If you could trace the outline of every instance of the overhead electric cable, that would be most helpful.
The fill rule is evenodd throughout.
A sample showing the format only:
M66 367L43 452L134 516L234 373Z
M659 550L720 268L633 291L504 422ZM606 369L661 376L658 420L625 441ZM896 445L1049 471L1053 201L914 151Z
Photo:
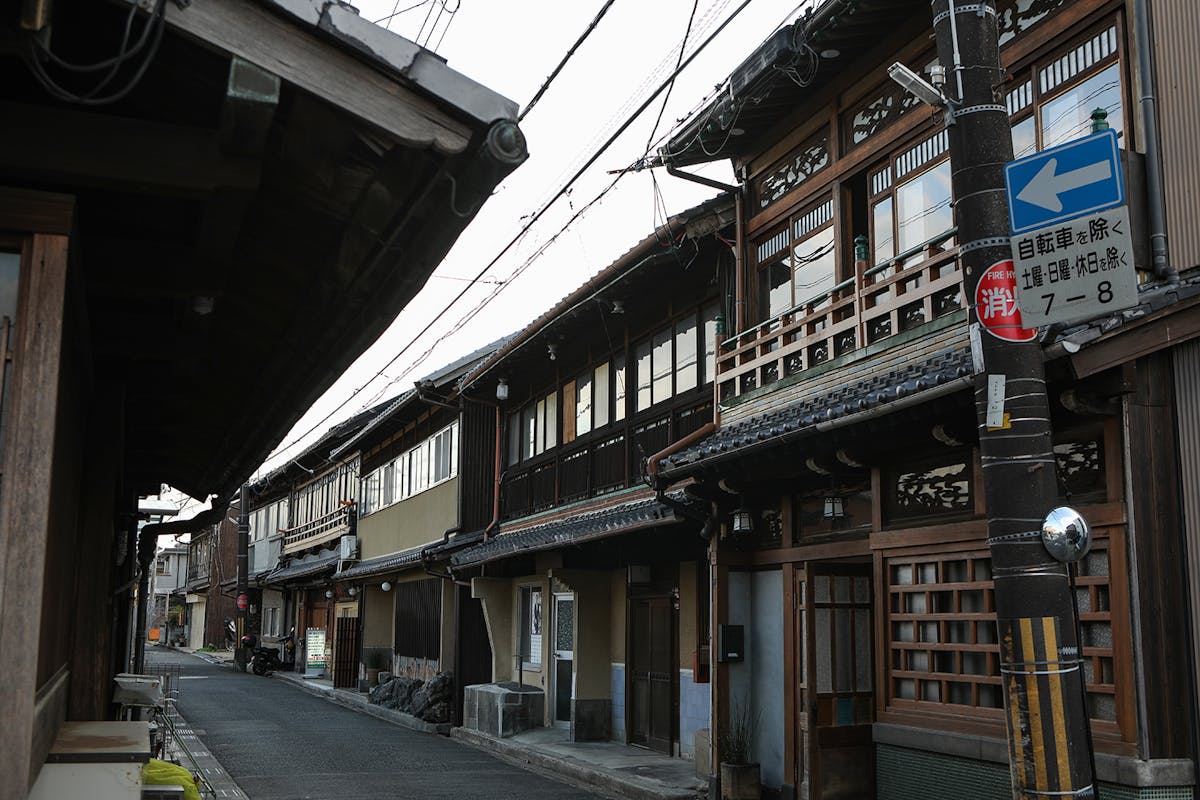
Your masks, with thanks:
M552 198L530 217L520 230L476 275L454 298L449 301L420 332L413 337L382 367L367 381L310 428L277 451L283 453L308 437L348 404L397 361L426 333L505 255L517 244L532 227L574 184L640 116L658 96L668 88L680 72L688 67L697 56L753 1L743 0L734 10L691 54L687 56L667 78L627 119ZM616 179L601 196L616 184ZM581 213L582 209L572 217L571 222ZM618 176L625 174L625 169Z
M616 0L607 0L603 6L588 26L563 57L518 117L518 122L522 121L542 97L564 67L573 56L577 50L588 37Z

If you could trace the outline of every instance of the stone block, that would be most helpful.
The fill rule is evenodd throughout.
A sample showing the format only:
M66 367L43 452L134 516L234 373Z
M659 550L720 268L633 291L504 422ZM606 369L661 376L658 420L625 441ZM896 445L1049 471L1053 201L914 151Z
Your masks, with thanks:
M607 741L611 735L611 725L612 705L610 699L585 699L575 698L571 700L572 708L571 737L573 741Z
M511 681L495 684L482 684L464 687L464 727L499 738L504 738L541 725L544 715L544 692L540 689L525 685L519 686Z

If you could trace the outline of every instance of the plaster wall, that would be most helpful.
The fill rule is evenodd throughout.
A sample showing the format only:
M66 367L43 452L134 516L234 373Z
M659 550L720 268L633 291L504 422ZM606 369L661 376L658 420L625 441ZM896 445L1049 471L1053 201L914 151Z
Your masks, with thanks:
M729 665L730 709L735 711L746 703L757 722L753 753L761 766L763 786L778 787L784 783L783 733L783 587L781 570L761 572L729 571L729 624L744 625L746 659Z
M365 560L402 551L440 539L440 532L457 524L458 478L454 478L402 501L360 518L357 522L361 558Z

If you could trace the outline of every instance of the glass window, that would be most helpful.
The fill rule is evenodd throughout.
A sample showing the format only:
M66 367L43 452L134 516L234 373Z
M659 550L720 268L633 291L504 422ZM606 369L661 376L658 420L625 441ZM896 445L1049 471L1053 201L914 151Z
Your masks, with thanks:
M786 257L773 263L759 271L759 282L760 292L759 303L765 319L779 315L791 308L792 304L791 269L790 258Z
M1107 120L1110 128L1121 134L1123 130L1123 121L1120 77L1118 64L1114 63L1102 71L1069 89L1041 106L1042 148L1046 149L1086 135L1091 132L1093 109L1102 108L1108 112Z
M519 412L514 412L508 416L508 457L507 461L510 466L518 463L521 459L521 450L520 446L521 438L520 433L521 429Z
M953 216L951 186L951 168L948 160L898 185L895 193L897 216L897 239L900 252L904 252L929 240L951 228L954 223Z
M873 264L878 265L887 262L896 255L893 228L893 201L890 195L872 205L872 224Z
M614 421L624 420L626 413L626 380L625 357L623 353L613 358L614 388L614 410L613 417Z
M535 406L531 404L524 411L522 415L522 434L521 449L522 459L530 458L536 451L536 411Z
M576 379L576 404L575 408L576 424L576 436L581 436L589 432L592 428L592 376L591 372L585 372Z
M649 339L637 344L636 353L636 398L635 411L640 412L652 406L651 379L651 359L652 345Z
M382 501L383 505L390 505L394 500L394 462L386 465L383 469L383 474Z
M537 403L535 414L536 419L535 446L535 453L541 453L546 449L545 428L546 403L545 398Z
M715 380L717 337L717 318L719 314L719 305L715 303L704 308L702 313L703 323L703 344L704 354L702 383L707 383Z
M793 252L794 270L794 303L805 303L833 287L836 267L834 247L834 231L832 227L828 227L815 233L797 243Z
M1014 157L1019 158L1032 154L1037 151L1035 118L1031 116L1012 125L1012 138Z
M653 404L668 399L672 394L672 334L669 328L654 334L653 341L652 379Z
M541 423L543 431L543 438L546 449L555 447L557 443L557 391L552 391L542 402L544 410L541 419Z
M610 367L607 362L595 368L593 387L593 416L595 428L600 428L608 424L610 420L610 400L611 394Z
M676 392L683 392L695 388L698 384L697 351L697 316L692 314L676 322L675 349L675 370Z

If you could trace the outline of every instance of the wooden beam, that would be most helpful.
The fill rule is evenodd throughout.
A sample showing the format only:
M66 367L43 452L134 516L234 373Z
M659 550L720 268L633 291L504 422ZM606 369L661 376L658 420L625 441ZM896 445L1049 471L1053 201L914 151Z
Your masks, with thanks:
M252 63L332 105L387 132L392 137L412 147L432 147L444 154L456 154L464 151L471 138L471 130L434 103L401 84L399 77L389 77L338 47L326 43L290 19L244 0L207 0L181 9L170 3L165 9L168 26L193 36L205 46Z
M1 187L0 192L0 229L12 231L38 232L48 234L69 235L73 226L75 198L71 195L47 192L11 187Z
M256 160L224 155L219 150L219 134L212 130L114 116L15 103L0 103L0 117L7 121L0 128L0 171L20 178L80 185L162 191L166 193L208 192L219 187L254 188L259 184L260 168Z
M1194 299L1181 304L1169 307L1135 325L1126 325L1090 344L1070 357L1070 363L1076 378L1083 378L1110 368L1114 366L1187 341L1200 335L1200 299Z

